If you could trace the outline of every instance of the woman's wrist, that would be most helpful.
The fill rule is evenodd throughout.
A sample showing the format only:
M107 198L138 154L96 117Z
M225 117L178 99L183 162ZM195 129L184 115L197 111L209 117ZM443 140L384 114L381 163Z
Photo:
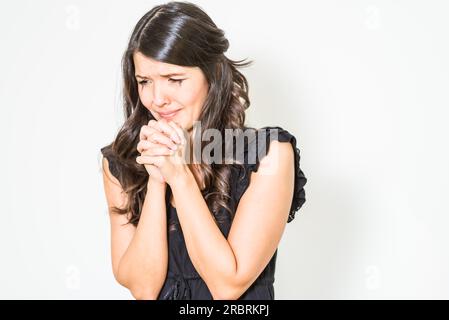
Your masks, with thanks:
M161 189L165 189L167 185L167 183L166 182L162 182L153 178L149 177L148 179L147 186L147 190L151 188L152 189L156 188Z
M175 188L184 188L188 187L191 182L196 180L195 179L191 171L187 167L187 169L182 171L178 173L171 183L170 185L172 189Z

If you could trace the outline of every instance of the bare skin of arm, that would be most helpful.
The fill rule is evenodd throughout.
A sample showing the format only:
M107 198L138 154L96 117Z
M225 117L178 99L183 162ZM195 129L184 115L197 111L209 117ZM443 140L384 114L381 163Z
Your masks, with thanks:
M112 206L122 207L126 202L126 197L118 180L110 172L107 158L103 158L103 175L104 189L108 205L111 227L111 250L113 273L115 278L120 284L129 289L135 299L157 299L166 277L168 260L166 208L165 200L166 184L150 178L147 185L147 192L137 228L131 224L126 224L129 216L116 214L111 211Z
M257 278L269 262L278 246L286 224L294 189L294 154L290 143L272 141L268 154L261 160L259 170L251 174L251 182L240 201L227 239L223 236L215 222L190 171L171 185L181 226L189 255L194 266L207 285L214 299L238 299L250 286Z

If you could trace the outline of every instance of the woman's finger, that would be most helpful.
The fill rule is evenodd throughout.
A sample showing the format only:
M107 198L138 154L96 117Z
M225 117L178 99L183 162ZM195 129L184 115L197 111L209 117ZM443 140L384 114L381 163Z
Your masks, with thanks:
M168 124L174 131L176 131L178 137L180 137L180 141L179 143L183 145L185 144L186 140L183 129L177 124L173 121L169 121Z
M160 155L165 154L170 151L172 151L171 149L164 145L163 144L153 143L151 141L147 140L140 140L136 148L139 153L144 154L148 150L156 149L156 152L160 152L162 154Z
M153 119L151 119L150 121L149 119L148 126L153 127L156 129L157 124L157 120Z
M171 149L174 150L178 149L177 148L176 143L173 142L172 139L171 139L164 134L160 132L154 132L149 138L150 141L155 143L159 143L165 145Z
M139 153L141 153L145 150L154 147L154 144L147 140L140 140L138 143L136 148Z
M145 125L141 127L139 136L140 140L148 140L148 138L154 133L158 131L154 128L154 127L147 125Z
M163 133L151 126L147 126L145 125L141 127L141 128L139 136L140 140L147 140L153 143L159 143L167 146L173 150L176 150L176 144L168 137Z
M146 149L145 148L141 154L143 156L160 156L173 155L175 151L168 148L168 147L161 145L160 146L156 146Z
M162 156L146 156L141 155L136 158L136 161L137 163L145 165L146 164L151 165L155 165L156 167L160 167L162 162L160 161L163 161Z
M169 124L166 119L161 118L157 123L157 124L161 131L167 135L169 137L175 142L177 143L181 143L181 137L179 137L178 132L171 126Z

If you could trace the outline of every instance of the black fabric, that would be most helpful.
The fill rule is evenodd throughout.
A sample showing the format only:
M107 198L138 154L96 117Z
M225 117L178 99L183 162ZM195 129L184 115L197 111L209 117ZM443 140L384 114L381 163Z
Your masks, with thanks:
M205 283L195 269L189 257L181 228L179 222L176 209L170 204L171 190L168 185L166 195L167 217L167 224L171 226L168 231L168 243L169 251L168 272L166 280L159 294L158 300L178 300L182 299L191 300L209 300L213 298ZM248 187L250 182L251 172L257 172L260 161L269 150L270 142L276 140L283 142L289 142L294 150L295 156L295 182L294 193L288 219L289 223L295 218L295 214L305 202L305 192L304 187L307 181L300 167L300 152L296 144L296 138L286 130L280 127L264 127L257 130L256 139L244 145L244 160L243 167L232 165L231 186L231 208L237 208L240 199ZM271 300L275 299L274 287L276 258L277 254L277 249L266 267L256 280L238 300ZM220 226L220 230L227 239L233 221L229 220ZM253 152L257 152L256 161L248 161L249 157ZM112 167L117 170L116 164L112 161Z
M283 142L288 142L291 144L294 151L295 159L295 182L294 193L288 220L290 223L294 218L296 213L302 206L305 202L305 192L304 187L307 182L307 180L300 166L300 151L297 145L297 140L291 133L279 126L267 126L257 130L256 140L250 141L247 145L245 144L245 169L243 173L241 173L239 179L236 184L236 190L235 195L238 201L249 185L250 181L251 172L257 172L259 167L260 161L268 153L271 141L276 140ZM250 154L256 154L256 157L250 159L248 158ZM256 161L251 161L255 158Z
M102 148L101 147L101 152L106 159L107 157L109 167L109 171L110 171L112 175L118 179L119 175L119 171L118 162L115 157L114 158L111 154L111 145L109 145Z

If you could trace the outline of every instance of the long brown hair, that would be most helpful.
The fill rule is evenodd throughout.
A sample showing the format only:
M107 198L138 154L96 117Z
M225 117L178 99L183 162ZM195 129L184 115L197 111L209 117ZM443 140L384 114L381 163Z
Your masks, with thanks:
M115 174L127 196L127 202L124 208L112 208L113 212L120 214L131 214L129 222L137 226L145 197L148 178L148 174L143 165L137 164L135 159L139 155L136 148L139 141L139 133L142 126L147 124L153 117L139 99L133 56L134 52L139 52L150 58L167 63L184 66L195 66L201 69L209 83L209 90L199 118L202 130L213 128L219 130L224 137L225 129L243 129L245 122L245 111L250 105L247 79L236 68L250 65L253 61L245 62L246 59L233 61L224 55L230 45L223 30L219 29L208 15L198 6L189 2L178 2L174 1L154 7L139 20L133 31L122 59L123 87L123 101L125 120L114 141L102 149L104 156L113 161L115 166ZM203 195L217 222L216 213L223 207L231 216L233 213L227 204L230 197L230 178L231 170L228 164L200 163L198 169L205 186Z

